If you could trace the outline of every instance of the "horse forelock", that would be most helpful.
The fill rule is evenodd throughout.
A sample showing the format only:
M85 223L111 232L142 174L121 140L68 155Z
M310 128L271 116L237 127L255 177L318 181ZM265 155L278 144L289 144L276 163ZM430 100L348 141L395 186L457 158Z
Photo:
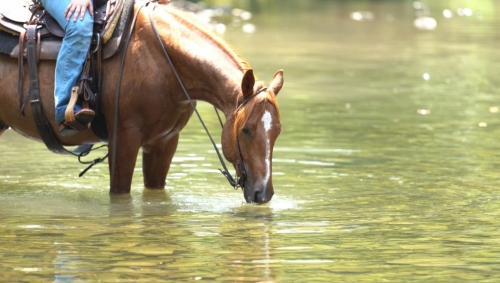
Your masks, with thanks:
M280 122L280 115L279 106L275 95L271 93L266 91L264 95L260 96L259 94L256 98L249 101L235 114L235 119L233 127L233 135L232 137L234 145L236 143L236 139L239 135L251 116L256 106L263 103L269 103L275 108L278 122ZM265 108L263 106L261 110L263 112Z
M210 41L222 50L223 50L226 55L239 66L240 70L244 72L245 71L251 69L250 65L245 61L241 55L234 50L228 43L223 40L217 35L206 27L195 18L186 13L176 9L171 8L167 11L173 16L181 23L185 25L189 29L193 31L197 31L202 37Z

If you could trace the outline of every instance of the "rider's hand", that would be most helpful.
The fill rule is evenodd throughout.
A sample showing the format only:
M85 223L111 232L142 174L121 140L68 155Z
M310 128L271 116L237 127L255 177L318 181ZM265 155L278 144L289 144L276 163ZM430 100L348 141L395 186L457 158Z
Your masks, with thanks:
M87 10L87 8L92 18L94 13L93 9L93 5L91 1L89 0L71 0L70 4L69 4L65 10L64 14L67 20L69 21L71 17L72 16L73 16L73 20L76 21L78 17L79 14L82 21Z
M161 4L169 4L170 0L159 0L158 3Z

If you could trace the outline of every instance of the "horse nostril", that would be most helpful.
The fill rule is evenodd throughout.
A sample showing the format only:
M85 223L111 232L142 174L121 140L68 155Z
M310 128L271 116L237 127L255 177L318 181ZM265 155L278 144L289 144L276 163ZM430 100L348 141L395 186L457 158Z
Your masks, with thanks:
M272 192L271 192L270 196L268 191L261 187L256 187L258 188L254 188L253 192L248 192L248 195L246 191L245 192L245 199L249 202L253 203L262 204L266 203L270 200L272 196Z
M265 192L257 191L256 191L254 195L254 202L256 203L263 204L261 203L266 203L267 201L266 195Z
M257 203L261 202L259 200L259 193L261 192L256 191L255 193L254 191L253 202Z

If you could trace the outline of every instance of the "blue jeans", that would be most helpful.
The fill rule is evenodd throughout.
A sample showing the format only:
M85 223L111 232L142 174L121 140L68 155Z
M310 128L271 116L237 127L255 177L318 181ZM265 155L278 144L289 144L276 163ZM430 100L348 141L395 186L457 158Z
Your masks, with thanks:
M76 85L77 81L82 70L86 55L90 47L93 30L93 19L87 9L87 11L82 21L79 15L75 23L73 19L73 14L68 22L63 13L72 0L42 0L43 5L47 11L60 25L64 29L66 33L61 46L56 63L54 92L55 100L55 119L58 124L65 119L64 115L71 96L71 88ZM75 112L81 109L81 106L77 104L75 107Z

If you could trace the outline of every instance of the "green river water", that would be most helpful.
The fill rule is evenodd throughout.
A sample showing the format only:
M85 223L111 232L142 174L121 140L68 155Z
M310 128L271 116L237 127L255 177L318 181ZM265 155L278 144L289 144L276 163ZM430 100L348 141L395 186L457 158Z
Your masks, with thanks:
M409 1L277 1L260 9L250 21L256 28L255 33L243 33L240 27L229 27L224 36L251 64L259 78L269 81L276 70L285 69L285 87L278 96L282 115L282 131L274 151L273 176L275 196L269 204L258 206L244 203L242 191L233 191L218 170L218 160L198 121L193 119L185 129L164 191L143 190L141 169L138 161L130 196L110 196L107 165L98 165L81 178L77 175L83 168L75 159L52 154L43 146L8 130L0 139L0 282L186 282L203 281L226 282L500 282L500 176L500 112L498 64L500 64L499 1L428 1L424 3ZM201 113L219 142L220 129L211 105L200 103ZM413 25L417 13L433 17L437 23L436 30L420 30ZM454 15L446 18L445 8Z

